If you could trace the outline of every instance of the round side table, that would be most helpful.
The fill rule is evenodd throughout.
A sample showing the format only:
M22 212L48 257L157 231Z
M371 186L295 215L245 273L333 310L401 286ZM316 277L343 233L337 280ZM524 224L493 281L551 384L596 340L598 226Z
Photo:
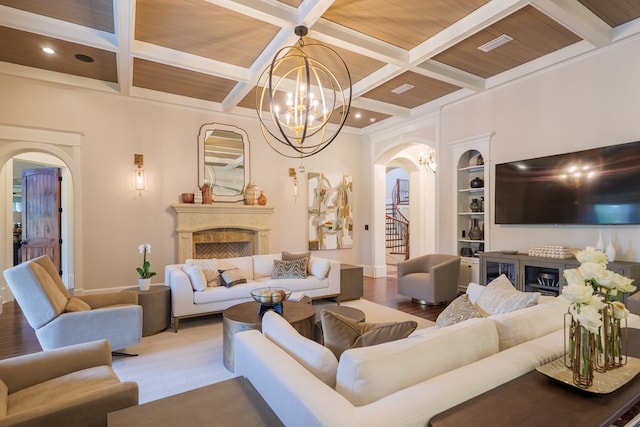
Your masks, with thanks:
M138 304L142 306L143 310L143 319L142 336L147 336L156 334L162 332L170 326L171 316L170 287L163 284L151 285L149 290L143 291L138 287L125 289L128 291L133 291L138 293Z
M261 331L262 317L259 313L260 305L256 302L252 301L235 305L227 309L223 313L223 362L225 367L232 372L234 371L234 338L235 334L242 331L256 329ZM315 317L315 311L311 304L303 302L289 301L283 302L283 317L302 335L313 340Z

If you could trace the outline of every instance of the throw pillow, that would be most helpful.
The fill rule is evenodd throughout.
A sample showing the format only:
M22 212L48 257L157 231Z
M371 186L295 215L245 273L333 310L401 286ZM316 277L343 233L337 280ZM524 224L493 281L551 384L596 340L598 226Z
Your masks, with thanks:
M183 270L189 277L192 287L196 291L204 291L207 286L207 281L205 277L205 273L200 265L184 265Z
M476 308L469 300L469 296L467 294L463 294L450 303L439 315L436 320L436 325L439 327L443 327L452 325L468 319L483 317L481 313Z
M270 310L265 312L262 318L262 331L264 336L277 345L302 365L319 379L331 387L335 387L338 362L334 355L329 349L314 341L303 336L285 319L274 311Z
M233 286L239 284L247 283L247 280L241 270L235 268L233 269L223 270L219 270L221 279L222 285L228 288Z
M311 275L320 280L324 279L327 275L329 271L330 267L330 259L311 257L309 266L308 270Z
M330 311L323 310L321 313L321 320L325 347L329 348L334 354L338 360L342 353L351 348L368 346L382 343L404 338L411 334L417 327L417 323L413 321L396 322L380 324L375 324L363 322L358 322L349 318Z
M469 301L473 304L475 304L475 303L481 294L486 290L486 286L483 286L473 282L470 282L467 287L466 292L468 296Z
M207 283L207 286L212 287L221 286L220 278L219 269L229 269L235 267L224 260L220 259L186 259L184 264L188 266L195 265L200 266L205 276L205 279Z
M85 302L77 297L71 297L68 301L64 311L67 312L74 312L87 311L91 310L91 309L90 305Z
M485 316L511 312L537 304L540 297L540 292L521 292L515 289L505 276L502 275L488 284L485 290L478 298L475 303L476 308Z
M290 278L303 279L307 277L307 258L302 258L292 261L286 261L274 259L274 266L271 278L276 279Z

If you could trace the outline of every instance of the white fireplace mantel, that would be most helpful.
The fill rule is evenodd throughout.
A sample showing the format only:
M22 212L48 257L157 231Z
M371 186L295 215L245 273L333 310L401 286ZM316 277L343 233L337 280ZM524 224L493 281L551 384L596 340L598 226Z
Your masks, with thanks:
M231 204L189 204L175 203L170 206L176 211L176 232L178 240L178 263L184 263L187 258L193 258L193 232L222 228L235 228L255 231L257 235L257 254L265 254L269 250L270 218L274 208L269 206Z

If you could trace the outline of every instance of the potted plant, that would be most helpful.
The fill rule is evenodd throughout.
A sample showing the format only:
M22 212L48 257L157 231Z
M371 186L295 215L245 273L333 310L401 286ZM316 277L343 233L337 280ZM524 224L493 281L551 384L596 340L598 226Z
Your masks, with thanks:
M151 277L155 276L156 272L150 271L150 263L147 259L147 253L151 253L151 247L149 243L138 245L139 252L143 255L143 262L142 267L136 267L139 277L139 283L140 289L144 291L149 289L151 281Z

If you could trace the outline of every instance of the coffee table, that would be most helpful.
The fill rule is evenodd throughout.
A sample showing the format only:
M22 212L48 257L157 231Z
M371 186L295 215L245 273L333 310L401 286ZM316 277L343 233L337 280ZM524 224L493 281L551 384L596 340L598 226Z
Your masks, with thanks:
M251 426L260 427L283 426L283 424L251 384L243 377L237 377L232 379L136 406L131 407L109 413L107 417L109 427L142 427L146 426L161 427L168 426L195 427L216 425L221 426Z
M223 312L223 364L230 371L234 372L234 338L235 334L242 331L256 329L261 331L262 317L259 313L260 304L256 302L252 301L232 306ZM314 333L315 317L315 310L312 305L301 301L285 301L283 304L283 317L302 335L313 340Z
M640 379L636 378L612 393L604 394L597 394L575 388L552 380L534 369L528 373L439 414L431 419L430 426L435 427L463 426L470 425L499 427L504 426L534 427L543 426L598 426L609 427L621 416L631 409L640 399ZM629 356L640 357L640 329L628 329L629 348Z

